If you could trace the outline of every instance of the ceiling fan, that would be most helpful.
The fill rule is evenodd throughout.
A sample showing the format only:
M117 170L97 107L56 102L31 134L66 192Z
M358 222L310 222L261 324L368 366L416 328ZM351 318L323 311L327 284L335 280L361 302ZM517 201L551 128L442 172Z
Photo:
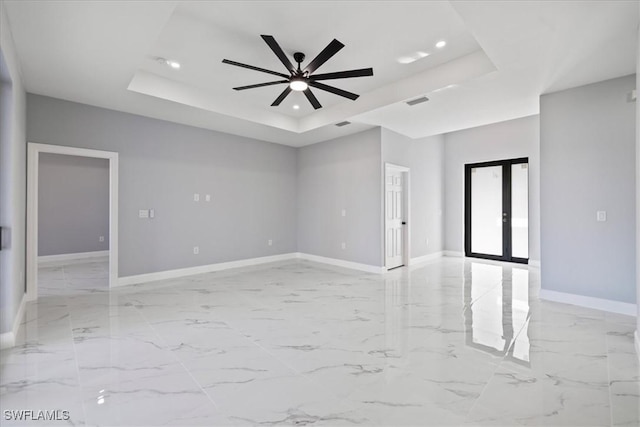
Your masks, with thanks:
M229 60L223 59L223 63L241 67L282 77L281 80L232 88L236 90L243 90L281 84L289 84L270 106L278 106L288 96L291 91L302 91L315 110L323 107L309 88L312 87L332 93L355 101L359 95L334 87L319 82L325 80L371 76L373 75L373 68L368 68L320 74L313 74L317 69L344 47L342 43L335 39L320 52L305 68L301 70L301 64L305 58L305 54L300 52L294 53L293 58L297 65L297 69L288 58L273 36L267 35L260 35L286 68L290 75Z

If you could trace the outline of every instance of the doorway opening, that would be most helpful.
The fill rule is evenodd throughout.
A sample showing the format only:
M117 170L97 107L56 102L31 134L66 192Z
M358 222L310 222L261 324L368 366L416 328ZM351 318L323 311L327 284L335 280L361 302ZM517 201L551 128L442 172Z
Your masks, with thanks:
M39 163L38 192L38 292L40 296L56 296L105 291L109 289L108 277L109 184L109 160L102 158L94 158L47 153L41 153Z
M528 264L528 157L515 159L469 164L465 165L465 256L472 257Z
M409 265L410 248L409 243L409 168L404 167L387 163L385 165L384 206L385 217L384 226L385 268L388 270Z
M118 257L118 153L88 149L41 144L28 143L27 222L27 300L34 300L38 299L39 273L39 258L49 263L77 266L67 268L71 274L65 279L82 278L85 285L92 279L86 275L92 275L96 282L90 284L95 287L100 280L106 289L117 285ZM72 240L81 240L85 237L79 220L66 231L67 237L63 244L70 247L63 249L61 254L50 255L51 247L62 244L59 236L52 239L47 233L60 233L62 230L57 230L49 224L45 227L38 215L48 202L41 191L46 191L48 183L41 182L40 177L43 159L71 159L79 163L95 160L105 159L108 163L108 229L95 230L95 246L87 252L74 253ZM81 210L87 207L81 205L81 200L66 208ZM55 282L57 270L54 268L46 271L52 275L51 280ZM40 229L41 223L48 231L43 234ZM71 216L75 212L71 211L67 214ZM96 289L85 289L90 292Z

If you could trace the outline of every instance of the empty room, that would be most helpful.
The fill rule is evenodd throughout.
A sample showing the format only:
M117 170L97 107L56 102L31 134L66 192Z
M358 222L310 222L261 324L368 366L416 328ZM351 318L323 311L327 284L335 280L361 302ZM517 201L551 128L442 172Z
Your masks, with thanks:
M369 426L640 426L640 179L640 111L636 109L640 54L640 1L124 1L0 0L0 425L135 426L356 425Z

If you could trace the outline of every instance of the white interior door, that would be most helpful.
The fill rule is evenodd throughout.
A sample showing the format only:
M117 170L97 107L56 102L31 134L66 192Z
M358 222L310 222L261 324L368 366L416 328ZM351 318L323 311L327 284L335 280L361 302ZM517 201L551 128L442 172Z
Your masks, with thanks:
M403 223L404 219L403 204L403 193L404 187L403 176L403 172L392 168L386 168L385 181L385 265L387 269L398 267L404 264L404 258Z

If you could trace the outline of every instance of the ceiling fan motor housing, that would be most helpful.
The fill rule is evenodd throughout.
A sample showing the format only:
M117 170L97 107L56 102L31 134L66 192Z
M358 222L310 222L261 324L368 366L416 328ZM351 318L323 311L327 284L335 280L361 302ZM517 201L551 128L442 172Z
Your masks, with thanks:
M305 58L305 54L300 52L295 52L293 56L294 60L297 62L299 67L297 68L300 68L300 63L302 63L303 62Z

